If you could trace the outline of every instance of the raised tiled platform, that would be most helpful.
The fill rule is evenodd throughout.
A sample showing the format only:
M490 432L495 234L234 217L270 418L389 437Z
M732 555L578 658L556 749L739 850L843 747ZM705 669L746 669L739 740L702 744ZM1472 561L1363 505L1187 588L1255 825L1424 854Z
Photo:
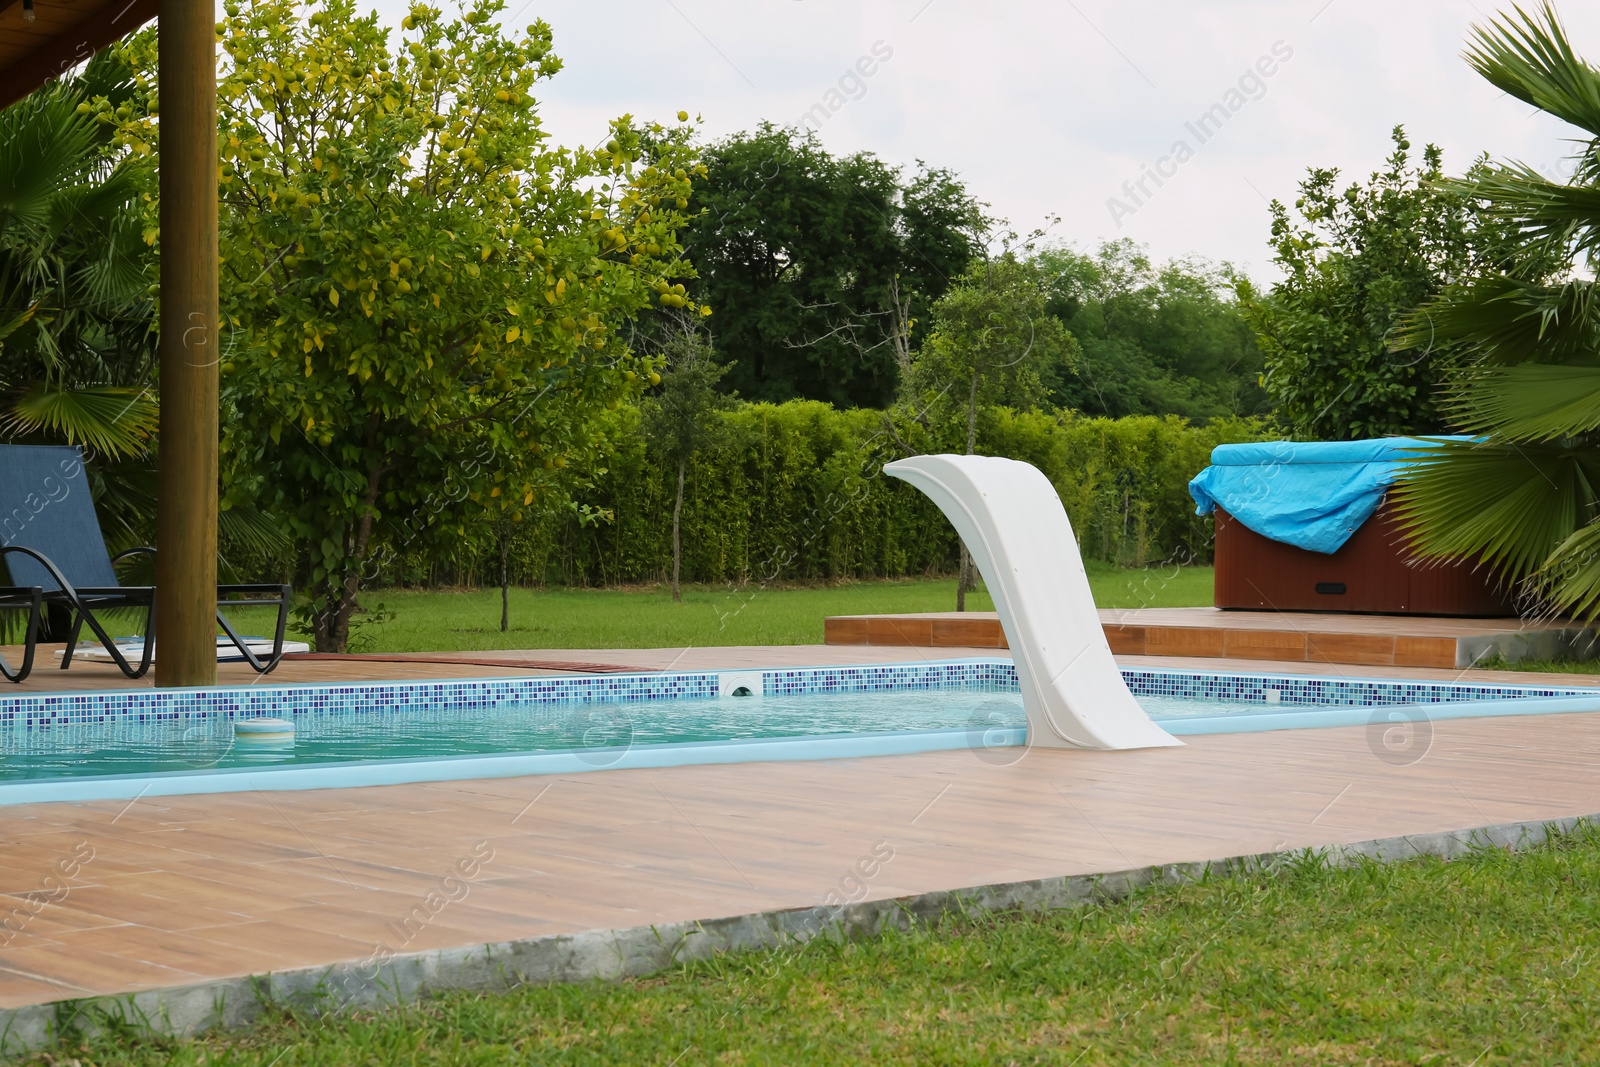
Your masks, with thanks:
M1100 617L1113 653L1124 655L1190 657L1461 669L1498 656L1508 662L1596 657L1596 631L1565 620L1548 621L1232 611L1211 608L1101 609ZM997 614L990 612L829 617L825 623L825 641L830 645L1008 648Z

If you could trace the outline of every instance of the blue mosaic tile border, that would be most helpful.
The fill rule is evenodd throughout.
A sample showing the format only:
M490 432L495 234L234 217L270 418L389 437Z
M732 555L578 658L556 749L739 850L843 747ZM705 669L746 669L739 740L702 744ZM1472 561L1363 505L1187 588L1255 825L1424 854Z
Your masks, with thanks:
M717 697L718 674L702 673L522 678L341 685L184 690L149 690L0 697L0 738L11 731L114 722L188 722L257 717L291 718L319 714L383 714L388 712L480 709L509 703L550 704L585 702L632 702Z
M833 692L842 693L926 689L956 689L1016 692L1017 685L1014 667L1009 661L984 661L927 663L850 667L799 668L762 671L764 695L790 695Z
M0 696L0 745L22 733L81 725L128 727L157 722L201 723L217 719L409 712L463 712L509 704L553 705L575 703L665 701L718 696L718 671L665 674L522 678L168 691L147 690ZM1266 704L1269 691L1277 691L1279 705L1372 706L1595 695L1599 690L1576 687L1497 686L1374 679L1322 678L1259 674L1219 674L1127 667L1122 673L1134 695ZM1005 660L971 660L962 662L781 669L762 671L765 695L955 689L1015 693L1017 686L1014 664Z
M1580 687L1498 686L1444 682L1338 678L1264 674L1218 674L1150 668L1122 668L1123 677L1134 695L1267 705L1268 692L1277 692L1277 704L1295 706L1379 706L1598 695L1600 690ZM1018 685L1012 661L992 660L942 664L922 664L773 670L764 672L766 693L869 692L903 689L977 689L983 691L1017 692Z
M1594 688L1507 686L1386 679L1360 679L1251 674L1214 674L1156 669L1124 668L1122 673L1133 695L1200 700L1267 704L1268 691L1278 692L1278 704L1296 706L1385 706L1569 696L1592 696L1600 692Z

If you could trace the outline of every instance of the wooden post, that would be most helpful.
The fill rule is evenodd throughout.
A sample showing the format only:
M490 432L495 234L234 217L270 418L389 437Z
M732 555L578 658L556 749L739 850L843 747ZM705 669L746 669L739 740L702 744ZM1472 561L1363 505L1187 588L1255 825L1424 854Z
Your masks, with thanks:
M218 274L215 16L214 0L161 0L159 21L160 193L160 435L156 539L157 563L155 684L166 687L216 684L215 622L216 598L218 446Z

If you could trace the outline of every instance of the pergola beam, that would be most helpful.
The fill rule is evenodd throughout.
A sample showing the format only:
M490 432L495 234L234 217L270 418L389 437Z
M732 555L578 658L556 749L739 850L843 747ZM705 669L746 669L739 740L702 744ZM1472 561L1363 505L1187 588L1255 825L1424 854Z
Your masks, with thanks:
M66 4L51 0L37 0L32 24L24 20L21 0L0 0L0 36L9 39L0 41L0 108L5 108L57 76L86 61L92 55L156 17L161 0L113 0L95 8L84 2Z

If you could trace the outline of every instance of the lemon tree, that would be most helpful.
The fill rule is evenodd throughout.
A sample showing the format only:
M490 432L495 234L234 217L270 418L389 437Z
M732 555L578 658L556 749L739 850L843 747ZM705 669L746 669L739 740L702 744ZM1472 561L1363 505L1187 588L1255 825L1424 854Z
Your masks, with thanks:
M225 504L251 498L282 516L301 545L318 649L344 650L363 572L381 544L399 549L464 534L467 524L492 521L545 505L569 466L587 460L596 413L635 394L654 372L617 334L626 318L651 305L697 311L676 276L689 273L678 241L694 179L685 112L671 126L617 118L591 148L551 146L538 118L534 86L560 69L547 23L510 33L499 24L499 0L475 0L453 16L417 3L393 33L348 0L228 2L218 30L224 60L219 92L222 281ZM154 128L127 128L129 143L156 140Z

